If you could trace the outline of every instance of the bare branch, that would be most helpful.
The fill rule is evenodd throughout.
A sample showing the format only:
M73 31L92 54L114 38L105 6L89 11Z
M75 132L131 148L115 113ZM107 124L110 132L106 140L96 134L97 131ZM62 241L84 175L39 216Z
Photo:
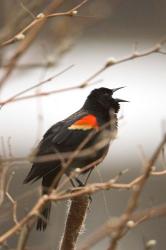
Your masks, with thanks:
M16 224L18 223L17 216L17 201L15 201L9 192L9 188L12 180L15 173L16 172L12 172L8 178L8 181L6 185L6 189L5 194L8 199L11 203L13 208L12 214L14 223Z
M3 101L0 101L0 104L1 106L7 103L10 103L10 99L15 102L18 101L25 100L33 98L47 96L58 93L63 92L69 91L73 90L87 87L92 84L91 81L95 79L98 76L111 67L125 62L133 60L139 58L143 57L148 56L155 53L160 53L163 45L166 43L166 38L165 40L163 39L157 43L151 48L144 52L138 52L134 51L133 54L130 55L126 57L119 59L110 58L104 65L89 77L87 79L80 83L80 84L57 90L45 92L41 92L36 94L27 95L25 96L12 99L12 97L7 100ZM22 94L18 93L20 97L20 95Z

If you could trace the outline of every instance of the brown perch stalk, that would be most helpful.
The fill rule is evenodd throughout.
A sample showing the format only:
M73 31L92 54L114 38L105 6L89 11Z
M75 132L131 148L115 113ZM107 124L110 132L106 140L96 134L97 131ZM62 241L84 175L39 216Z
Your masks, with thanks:
M87 195L82 195L84 196L76 197L72 198L70 204L67 216L64 233L62 237L59 249L62 250L75 250L76 248L76 244L80 233L84 224L85 219L86 215L87 208L89 207L89 196Z

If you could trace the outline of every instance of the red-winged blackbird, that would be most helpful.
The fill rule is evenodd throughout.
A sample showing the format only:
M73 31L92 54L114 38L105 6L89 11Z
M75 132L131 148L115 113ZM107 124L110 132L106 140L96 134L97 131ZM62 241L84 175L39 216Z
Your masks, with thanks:
M57 123L50 128L45 134L39 145L36 156L31 169L24 181L25 184L31 181L35 181L42 178L42 194L48 194L50 188L54 183L54 188L56 188L63 173L69 176L74 169L78 168L82 169L91 164L96 166L96 161L104 158L108 151L110 141L114 139L117 132L117 114L120 108L119 102L126 102L120 99L115 99L112 97L113 93L122 88L110 89L101 87L103 88L95 89L90 93L81 109L64 120ZM47 202L41 212L42 217L38 218L37 225L37 230L45 230L50 213L51 206L51 202ZM53 160L49 159L50 154L59 155L59 159ZM48 156L47 161L35 161L41 156ZM68 152L71 152L69 158L63 161L63 154ZM72 153L79 149L80 146L80 152L72 159ZM79 185L82 182L76 177L74 179ZM68 165L64 166L64 162L68 162ZM84 172L83 173L87 172L87 168ZM88 148L89 151L85 152Z

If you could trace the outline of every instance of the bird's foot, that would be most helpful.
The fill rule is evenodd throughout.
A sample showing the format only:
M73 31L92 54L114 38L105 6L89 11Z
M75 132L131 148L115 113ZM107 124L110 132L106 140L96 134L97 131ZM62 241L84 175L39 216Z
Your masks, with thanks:
M84 183L77 178L75 178L76 182L77 182L79 187L84 187L86 185Z

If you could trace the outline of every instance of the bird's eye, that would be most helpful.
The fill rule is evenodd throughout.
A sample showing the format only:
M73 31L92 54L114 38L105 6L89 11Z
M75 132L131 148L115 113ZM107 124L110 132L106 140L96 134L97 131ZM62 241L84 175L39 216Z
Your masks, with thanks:
M105 98L110 98L111 95L107 92L105 92L104 95Z

